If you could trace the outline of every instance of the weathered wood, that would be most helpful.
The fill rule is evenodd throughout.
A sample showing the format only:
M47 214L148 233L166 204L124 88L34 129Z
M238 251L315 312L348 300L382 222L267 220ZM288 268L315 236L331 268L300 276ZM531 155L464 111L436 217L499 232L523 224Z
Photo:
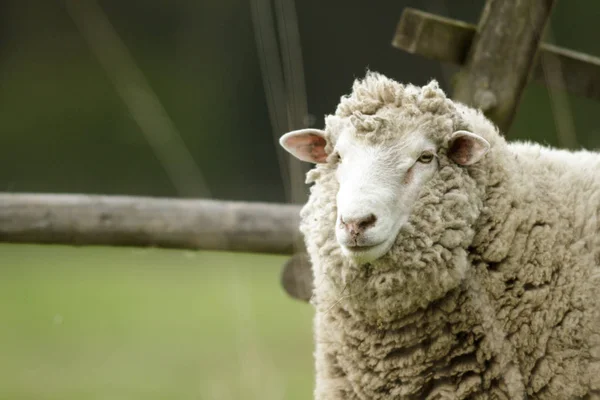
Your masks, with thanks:
M435 60L462 65L465 61L476 32L476 26L460 21L442 17L412 8L405 8L402 14L391 45L412 54L417 54Z
M479 24L477 31L465 63L458 75L453 95L454 99L480 109L499 126L503 132L507 132L514 116L534 62L542 34L553 4L553 0L532 0L528 1L512 0L487 0Z
M539 82L545 82L547 86L555 86L560 89L564 87L567 91L580 96L586 97L600 101L600 58L582 53L562 48L549 44L544 44L540 45L539 54L539 58L533 71L532 78ZM543 60L548 58L556 60L556 68L562 71L563 82L558 83L557 81L545 79L545 74L543 70Z
M300 206L293 205L204 200L174 199L140 197L34 194L0 194L0 242L25 243L48 243L82 245L151 246L170 248L238 251L283 254L293 254L294 247L303 246L298 228Z
M393 46L413 54L421 55L434 60L461 65L465 64L467 55L477 32L477 26L451 19L441 17L414 9L406 8L402 15L392 42ZM564 88L573 94L590 98L600 101L600 58L545 43L539 46L539 55L531 75L531 79L548 86L558 86L555 81L545 79L542 64L543 57L556 59L559 69L563 72Z
M313 291L313 276L309 256L305 253L297 253L292 256L285 264L282 271L281 279L281 283L285 291L293 298L303 301L308 301L311 299Z

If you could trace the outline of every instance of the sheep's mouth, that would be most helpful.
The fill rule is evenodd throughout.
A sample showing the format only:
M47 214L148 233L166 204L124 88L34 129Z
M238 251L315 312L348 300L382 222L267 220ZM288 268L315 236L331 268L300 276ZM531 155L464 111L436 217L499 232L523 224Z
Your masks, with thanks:
M379 258L384 255L388 251L391 244L390 240L386 240L375 244L363 245L341 245L342 253L347 257L361 263L365 263L373 261Z
M383 244L383 242L381 242L376 244L370 245L343 245L343 247L350 252L362 252L367 251Z

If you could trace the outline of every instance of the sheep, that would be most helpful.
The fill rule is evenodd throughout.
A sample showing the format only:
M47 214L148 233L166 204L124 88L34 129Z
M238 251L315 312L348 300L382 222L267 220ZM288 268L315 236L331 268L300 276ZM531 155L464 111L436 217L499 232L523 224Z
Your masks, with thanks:
M314 318L316 378L315 399L547 399L600 398L600 220L600 153L559 150L526 142L508 143L483 113L448 99L435 80L424 86L404 85L372 71L364 79L355 81L350 95L342 97L334 115L325 116L326 130L304 129L282 135L279 143L296 158L317 164L307 175L311 195L301 211L301 227L314 271Z

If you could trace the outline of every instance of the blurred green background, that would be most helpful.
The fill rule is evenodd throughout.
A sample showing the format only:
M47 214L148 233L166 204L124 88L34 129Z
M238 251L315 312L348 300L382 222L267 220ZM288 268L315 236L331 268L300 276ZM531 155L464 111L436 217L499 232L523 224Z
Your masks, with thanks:
M0 245L0 399L309 399L313 388L311 306L288 299L278 284L283 257L246 254L52 246ZM0 0L0 191L117 194L156 196L190 196L178 191L115 86L68 11L66 0ZM191 194L220 199L281 202L290 200L276 153L276 138L284 132L274 132L270 124L251 16L250 0L105 0L97 2L164 109L204 178L206 187ZM383 0L296 0L306 85L309 119L315 127L322 127L323 115L333 111L341 95L349 92L352 80L371 68L401 81L422 84L435 77L448 90L456 68L398 51L389 44L404 6L476 23L484 1L425 0L421 1ZM600 145L600 103L568 95L553 102L545 87L533 84L528 87L508 137L533 140L557 146L596 148ZM600 55L598 27L600 2L588 0L561 0L555 6L547 40L570 49Z
M3 266L0 270L0 399L303 399L310 398L313 382L312 372L311 309L308 305L287 299L274 278L285 258L277 256L160 250L156 249L73 248L58 246L0 245Z

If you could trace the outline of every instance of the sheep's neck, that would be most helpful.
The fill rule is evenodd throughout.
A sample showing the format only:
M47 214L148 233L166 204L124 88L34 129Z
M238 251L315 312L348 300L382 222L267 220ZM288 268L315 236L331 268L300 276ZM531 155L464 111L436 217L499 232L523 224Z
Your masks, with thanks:
M399 395L418 398L424 394L443 389L446 383L458 382L459 390L467 392L481 383L482 379L492 379L483 377L484 363L478 360L478 351L485 332L485 322L477 319L481 314L473 309L473 303L467 289L462 286L450 291L442 298L432 303L426 309L421 309L397 319L375 324L370 324L352 315L340 304L330 317L331 326L343 326L343 331L332 332L329 338L338 341L340 351L336 355L337 362L342 369L360 370L361 382L380 382L380 371L387 371L385 382L379 385L367 385L360 388L362 396L368 398L387 398Z

